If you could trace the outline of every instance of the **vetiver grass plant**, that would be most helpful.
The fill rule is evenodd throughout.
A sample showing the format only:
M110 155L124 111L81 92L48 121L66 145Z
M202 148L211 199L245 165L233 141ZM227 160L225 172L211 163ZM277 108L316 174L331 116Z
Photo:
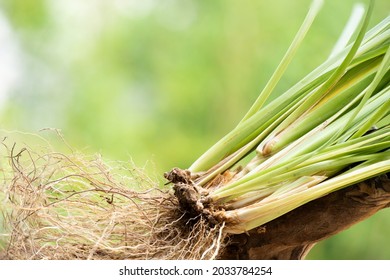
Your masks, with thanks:
M170 185L167 189L160 189L154 181L147 178L133 166L106 164L99 158L89 158L76 153L65 155L46 149L40 152L3 141L2 176L1 195L4 230L1 236L1 256L5 258L57 258L65 259L80 258L95 259L116 258L213 259L218 257L232 234L245 233L327 194L390 171L390 16L368 31L369 20L373 9L373 0L364 12L362 5L356 6L347 25L327 60L274 100L267 101L303 40L321 7L322 1L314 0L302 25L287 52L255 102L236 127L202 155L187 169L175 168L164 175Z
M187 202L188 194L183 197L183 205L201 212L210 206L212 214L220 222L226 222L226 231L234 233L241 233L263 224L307 202L320 197L328 193L389 171L390 167L389 133L390 125L390 86L389 17L367 32L367 28L373 7L372 1L361 21L357 19L356 30L344 31L338 43L327 60L288 90L271 102L265 105L266 101L279 80L314 19L321 5L321 1L314 1L305 20L280 64L251 108L236 127L195 161L189 169L191 182L185 186L189 188L188 192L198 194ZM245 157L253 157L249 163L241 168L240 162ZM358 6L351 18L356 19L362 6ZM181 177L177 189L184 193ZM168 178L174 178L173 183L177 181L176 175L168 174ZM234 170L235 164L240 166L239 170Z

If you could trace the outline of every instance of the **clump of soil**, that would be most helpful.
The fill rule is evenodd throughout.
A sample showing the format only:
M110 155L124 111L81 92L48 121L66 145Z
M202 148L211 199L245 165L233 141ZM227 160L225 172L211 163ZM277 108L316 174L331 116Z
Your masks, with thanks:
M2 225L0 229L0 259L216 259L223 249L223 241L226 237L223 231L224 223L212 224L202 215L190 218L188 212L182 207L181 202L170 188L162 189L156 181L149 178L131 163L106 163L98 156L89 157L74 152L66 155L45 148L43 152L34 152L41 149L19 148L4 141L1 149L0 169L1 173L0 190Z

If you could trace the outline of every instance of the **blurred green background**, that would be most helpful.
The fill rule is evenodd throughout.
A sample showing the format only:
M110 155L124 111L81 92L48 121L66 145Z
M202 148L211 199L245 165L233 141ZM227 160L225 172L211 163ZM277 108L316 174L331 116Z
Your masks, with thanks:
M158 177L175 166L186 168L209 147L237 124L263 87L282 57L303 20L311 1L263 0L15 0L0 0L0 126L4 129L36 133L45 128L59 128L70 145L88 153L101 153L106 159L123 160L131 159L139 166L145 166L147 172ZM293 62L275 92L277 94L288 88L326 58L347 20L355 1L328 0L325 4ZM385 210L372 218L316 246L309 255L309 259L390 259L390 210ZM371 27L389 14L390 6L388 0L377 0Z

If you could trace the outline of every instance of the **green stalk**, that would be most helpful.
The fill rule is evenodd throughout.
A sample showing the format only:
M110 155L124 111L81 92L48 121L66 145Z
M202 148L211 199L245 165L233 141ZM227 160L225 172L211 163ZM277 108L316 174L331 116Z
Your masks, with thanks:
M390 103L390 99L389 99L374 113L372 117L365 122L355 134L351 136L351 139L359 138L360 137L366 133L370 129L375 126L375 124L385 117L385 115L389 113Z
M308 13L302 25L296 35L294 39L280 63L261 93L257 99L244 117L242 121L244 121L250 117L262 107L275 87L290 63L308 31L319 11L324 1L314 0L312 3Z
M309 131L347 106L353 98L366 88L372 79L372 74L378 69L379 59L363 63L355 68L350 70L336 86L328 93L327 100L325 97L316 104L304 104L292 114L285 121L279 125L277 129L265 139L257 150L263 154L269 154L279 150L283 147L302 136Z
M373 81L368 87L366 91L365 95L361 102L357 108L355 113L353 117L357 115L357 114L362 108L382 80L390 67L390 47L389 45L387 52ZM364 134L370 127L367 127L367 125L373 125L378 120L385 114L387 108L389 108L387 104L389 104L389 100L385 102L385 108L382 104L382 108L378 110L375 114L374 118L370 119L372 121L367 123L359 129L352 137L353 138L358 137Z
M338 40L334 46L329 57L333 57L334 56L345 48L353 34L358 27L359 23L361 20L364 14L364 6L361 4L356 4L353 8L351 15L340 36Z
M304 176L289 184L277 184L266 189L263 189L259 191L250 192L239 197L231 202L227 203L226 206L227 209L237 209L251 205L261 200L263 202L272 199L276 196L282 195L286 195L288 193L295 192L299 190L313 186L326 179L328 177L322 176Z
M353 169L343 174L332 178L304 191L287 196L281 199L275 199L271 202L259 203L236 210L225 212L226 218L235 220L234 224L227 228L227 231L231 233L242 233L272 220L304 204L329 193L345 187L379 175L389 171L390 161L390 156L388 151L382 158L367 165Z

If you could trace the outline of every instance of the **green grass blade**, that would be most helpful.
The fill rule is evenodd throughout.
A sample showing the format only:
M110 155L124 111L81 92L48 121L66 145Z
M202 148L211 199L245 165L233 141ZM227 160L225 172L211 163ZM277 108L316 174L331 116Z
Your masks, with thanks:
M287 51L277 68L262 91L257 99L242 120L243 121L247 120L250 117L262 107L275 87L291 61L304 38L323 4L323 0L314 0L304 21Z
M361 4L356 4L353 8L351 15L340 36L338 40L334 46L329 56L329 57L333 57L334 56L341 51L346 47L349 41L356 30L364 14L364 6Z

